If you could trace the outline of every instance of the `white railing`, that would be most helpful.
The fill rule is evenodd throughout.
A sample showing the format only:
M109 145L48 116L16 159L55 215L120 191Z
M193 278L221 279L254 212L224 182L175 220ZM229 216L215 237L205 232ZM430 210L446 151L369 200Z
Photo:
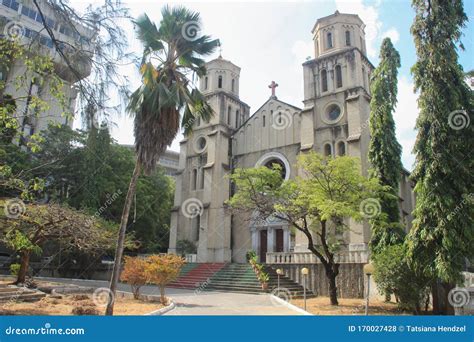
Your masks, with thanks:
M271 252L266 254L266 263L271 264L316 264L321 262L313 253L309 252ZM346 251L340 253L335 256L335 261L338 263L368 263L368 251Z
M196 263L197 261L197 254L185 254L185 259L187 263Z

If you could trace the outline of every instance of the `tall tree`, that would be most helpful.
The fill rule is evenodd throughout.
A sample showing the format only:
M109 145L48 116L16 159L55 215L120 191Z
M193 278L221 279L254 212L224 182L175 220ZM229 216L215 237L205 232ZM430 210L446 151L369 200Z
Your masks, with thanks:
M457 43L462 48L460 41L461 30L466 24L467 19L461 0L444 1L440 0L414 0L412 4L416 14L411 30L414 38L418 60L412 69L416 88L419 92L418 106L420 110L416 125L418 134L414 149L416 161L413 177L416 183L415 192L417 197L414 224L409 236L409 248L411 263L418 272L427 274L435 281L440 278L444 295L457 283L461 281L461 272L465 265L465 258L474 256L474 208L472 204L474 185L472 170L474 166L474 157L472 153L474 149L473 95L465 82L463 69L458 62ZM434 310L446 313L450 312L445 295L440 298L437 290L433 291Z
M218 40L213 40L207 35L200 36L201 16L182 7L170 8L165 6L162 11L162 18L159 29L145 14L135 21L138 31L138 37L144 46L144 51L140 70L142 75L142 84L132 95L128 110L134 117L135 148L137 156L136 164L130 182L123 209L110 287L111 293L115 294L120 271L124 240L131 206L141 169L146 174L150 174L154 169L159 157L172 142L179 130L181 112L182 116L181 124L186 135L192 131L192 124L197 116L208 121L213 113L212 109L198 89L191 82L188 77L196 75L202 77L205 73L205 62L202 57L211 54L218 45ZM107 305L106 314L113 315L113 300Z
M380 63L374 71L371 82L370 123L370 132L369 159L372 166L371 176L378 178L381 184L390 187L389 195L381 198L381 210L382 214L371 220L372 229L371 250L375 253L379 252L383 247L403 242L404 231L401 227L399 214L398 195L399 182L402 171L401 152L401 145L397 142L393 112L397 103L397 77L400 64L400 56L389 38L385 38L382 43L380 54ZM381 220L382 215L386 216L386 220Z
M307 239L307 247L320 261L327 277L331 305L338 305L336 279L339 274L339 265L337 255L343 242L341 235L350 228L344 220L351 218L357 221L362 220L361 206L372 206L371 202L382 189L375 178L367 179L360 172L360 161L356 158L346 156L326 159L314 152L310 152L299 156L298 165L303 175L293 180L282 181L281 170L277 165L272 170L266 167L243 169L236 169L231 178L238 190L228 202L232 210L246 214L252 220L263 221L271 217L284 221L291 227L301 232Z

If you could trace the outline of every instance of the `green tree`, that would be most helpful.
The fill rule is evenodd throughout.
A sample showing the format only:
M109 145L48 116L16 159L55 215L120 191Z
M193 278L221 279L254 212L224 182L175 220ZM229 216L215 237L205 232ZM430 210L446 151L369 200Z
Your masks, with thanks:
M211 54L218 45L218 40L212 40L208 35L196 36L188 36L190 23L200 28L201 23L200 14L192 12L182 7L170 8L166 6L162 11L162 18L159 29L145 14L137 19L135 23L138 29L138 38L144 46L144 51L140 70L142 75L142 84L132 95L127 109L134 117L135 148L137 157L135 166L125 200L122 214L113 270L110 286L111 292L115 293L120 271L124 240L131 206L140 172L143 170L145 174L150 174L154 169L159 157L172 142L179 130L181 113L183 113L181 123L186 135L192 131L192 124L197 116L208 121L212 114L212 109L198 89L192 86L190 75L204 76L205 72L205 63L202 57ZM113 315L113 302L108 304L106 311L107 315Z
M307 248L319 259L325 270L329 287L331 305L338 305L336 279L339 273L339 265L335 257L344 242L342 235L348 228L347 219L351 218L357 221L363 220L363 212L360 208L364 200L377 200L373 197L381 190L377 179L368 179L360 174L360 163L358 159L347 156L327 159L313 152L299 156L298 166L304 175L293 180L282 181L281 172L278 165L274 165L273 169L265 167L242 169L236 169L230 178L236 185L237 191L228 202L232 210L244 213L257 220L264 220L270 217L278 218L301 232L306 236L308 243Z
M372 236L370 244L372 252L378 253L386 246L403 242L404 232L400 223L398 199L399 180L402 172L401 151L401 145L397 142L393 112L397 103L397 77L400 64L400 56L389 38L385 38L382 43L380 54L380 63L373 73L371 81L370 124L370 140L368 157L372 167L370 176L378 178L381 184L390 187L390 195L381 197L381 210L382 214L371 220L372 230ZM381 220L382 215L386 216L386 220Z
M21 209L17 208L20 204L14 200L7 200L0 203L2 209L0 213L0 231L2 242L20 254L21 258L21 264L16 283L24 283L26 278L30 259L32 253L40 253L42 245L52 241L61 242L62 248L86 251L90 253L102 251L113 246L113 235L117 230L115 226L70 208L58 205L38 205L30 204Z
M473 94L465 82L463 69L458 62L457 46L467 21L461 0L446 1L434 0L430 1L414 0L412 4L416 14L411 30L414 37L417 55L417 60L412 69L416 89L419 93L418 106L420 110L416 125L418 133L414 149L416 160L413 176L415 181L416 205L413 227L409 235L409 244L410 260L417 271L432 278L434 283L440 278L445 295L456 283L461 281L461 273L465 265L465 259L474 256L474 206L472 205L474 156L471 152L474 148ZM436 313L452 313L445 298L438 297L438 290L433 290L433 306Z

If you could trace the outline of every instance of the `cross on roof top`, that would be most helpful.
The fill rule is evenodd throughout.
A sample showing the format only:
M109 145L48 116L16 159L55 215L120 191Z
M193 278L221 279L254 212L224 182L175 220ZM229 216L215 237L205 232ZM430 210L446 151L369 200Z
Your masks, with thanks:
M278 87L278 85L279 84L275 83L275 81L272 81L270 85L268 87L272 89L272 95L270 96L275 97L276 97L275 92L276 87Z

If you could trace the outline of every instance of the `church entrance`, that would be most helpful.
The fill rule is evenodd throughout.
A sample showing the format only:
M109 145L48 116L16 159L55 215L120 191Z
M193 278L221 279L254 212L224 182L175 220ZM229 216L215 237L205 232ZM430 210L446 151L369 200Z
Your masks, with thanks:
M265 263L266 262L267 244L267 230L260 230L260 261L261 263Z
M275 252L283 252L284 250L284 234L283 229L276 229L275 232Z

